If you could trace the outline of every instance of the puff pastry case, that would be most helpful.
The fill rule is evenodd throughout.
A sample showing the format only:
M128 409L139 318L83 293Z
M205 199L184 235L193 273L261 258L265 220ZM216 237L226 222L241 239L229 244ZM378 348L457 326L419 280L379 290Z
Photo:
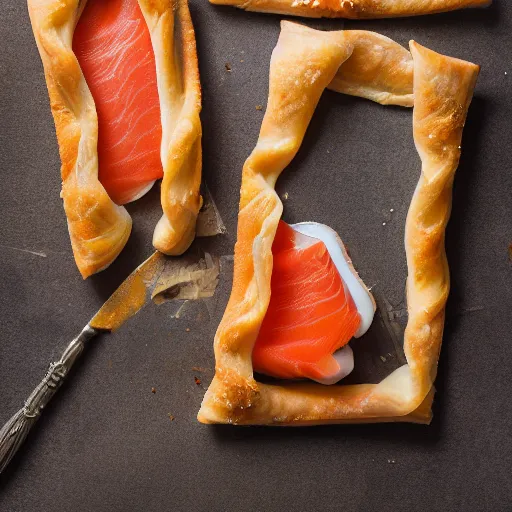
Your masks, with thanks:
M156 249L168 255L181 255L194 240L196 219L203 200L199 191L201 179L201 96L194 30L186 0L115 0L86 2L82 0L28 0L28 8L35 38L43 64L61 157L62 197L74 256L78 269L84 278L108 267L125 246L132 228L132 219L123 205L141 197L161 178L161 202L163 214L154 231L153 242Z
M321 31L283 20L280 35L270 61L268 101L257 144L243 166L232 293L214 339L215 375L204 397L197 419L204 423L276 425L280 426L398 421L425 423L431 422L435 380L441 347L450 282L445 246L445 231L451 209L453 184L461 153L462 133L479 72L478 65L438 53L411 40L408 49L377 33L357 30ZM357 261L352 262L340 237L329 227L312 221L291 225L282 222L283 202L275 190L276 181L297 154L324 89L365 98L383 105L412 107L413 137L422 169L410 203L405 228L405 253L408 274L406 290L408 319L403 338L404 363L378 383L342 384L357 363L349 344L356 344L372 323L375 310L373 296L356 271ZM329 15L378 16L419 14L487 4L479 1L359 1L331 3ZM267 2L244 2L244 8L276 12L325 14L330 2ZM311 177L308 187L322 186Z

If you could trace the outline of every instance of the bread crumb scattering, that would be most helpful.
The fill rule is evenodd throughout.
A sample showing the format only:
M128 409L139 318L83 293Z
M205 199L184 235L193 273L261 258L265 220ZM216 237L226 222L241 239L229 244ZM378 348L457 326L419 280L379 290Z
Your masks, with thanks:
M201 379L200 379L196 376L194 376L194 380L196 384L196 385L200 386L201 384Z
M156 393L156 389L157 388L153 387L152 386L151 391L154 395Z
M226 71L231 72L232 70L231 65L229 63L225 63L225 67Z

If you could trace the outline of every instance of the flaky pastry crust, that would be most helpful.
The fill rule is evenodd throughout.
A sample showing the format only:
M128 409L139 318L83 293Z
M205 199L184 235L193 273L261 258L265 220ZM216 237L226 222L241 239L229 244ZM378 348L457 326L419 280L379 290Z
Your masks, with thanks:
M307 425L326 423L402 421L425 423L430 421L435 379L443 332L445 307L449 289L449 275L444 246L444 235L450 212L452 183L459 160L462 131L479 70L477 65L440 55L411 41L414 104L413 119L414 140L422 161L422 171L407 217L405 243L408 268L407 294L409 318L404 337L404 352L408 362L378 384L324 386L309 382L277 384L263 384L254 380L251 353L269 303L272 268L272 244L283 207L274 189L277 178L297 153L320 96L349 60L359 36L368 42L379 36L358 32L322 32L288 22L282 22L282 31L271 58L269 98L257 145L245 163L243 170L232 294L215 338L216 374L203 400L197 419L204 423ZM405 73L396 79L403 84L409 74L408 66L397 66ZM363 73L363 92L368 83ZM351 68L351 78L357 77L356 70ZM384 80L384 93L390 85ZM398 60L403 63L403 56L398 52Z
M94 100L72 49L73 32L86 2L78 0L28 0L28 7L35 39L42 59L52 112L55 124L61 160L62 196L75 260L81 274L85 278L105 268L117 257L129 238L132 222L127 210L112 201L98 179L98 122ZM199 77L194 33L186 0L139 0L139 4L148 25L155 55L163 131L161 152L164 171L162 187L162 204L164 215L155 230L154 243L158 249L169 254L178 254L186 250L194 237L196 219L201 203L199 188L201 169L201 125L199 119L201 104Z
M159 251L171 255L179 255L186 251L194 239L196 220L203 201L199 192L201 180L202 156L201 142L202 130L199 116L201 109L201 93L195 35L188 7L187 0L138 0L149 29L156 59L158 88L162 115L162 159L164 174L161 189L161 200L163 214L154 231L153 244Z
M221 5L232 5L249 11L262 12L318 18L323 17L357 19L387 18L423 15L445 12L465 8L488 7L493 0L210 0L211 3Z

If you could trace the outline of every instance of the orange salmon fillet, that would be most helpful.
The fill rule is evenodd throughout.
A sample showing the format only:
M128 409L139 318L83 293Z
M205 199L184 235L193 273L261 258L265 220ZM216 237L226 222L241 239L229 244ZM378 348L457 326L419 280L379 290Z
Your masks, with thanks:
M79 21L73 37L73 48L95 101L98 118L98 147L99 179L109 195L117 204L123 204L135 199L148 190L153 181L164 176L160 156L160 147L162 136L159 98L157 87L155 58L148 29L137 0L89 0Z
M287 379L298 378L320 379L335 374L340 368L332 353L346 345L360 326L360 316L349 292L323 242L298 233L285 223L280 221L272 248L273 262L270 303L253 350L252 358L254 370L274 377Z

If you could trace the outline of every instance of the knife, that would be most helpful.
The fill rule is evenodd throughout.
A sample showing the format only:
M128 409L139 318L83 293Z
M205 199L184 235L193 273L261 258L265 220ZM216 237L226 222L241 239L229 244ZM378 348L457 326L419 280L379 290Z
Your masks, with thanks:
M39 418L43 410L63 383L74 364L90 341L99 334L116 331L127 320L137 313L147 302L152 300L157 304L174 299L192 300L212 296L217 284L219 272L219 260L207 253L200 257L190 253L180 258L168 257L157 251L130 274L98 311L78 335L66 348L58 361L51 363L43 379L30 395L21 409L10 418L0 431L0 474L4 470L26 438L29 432Z

